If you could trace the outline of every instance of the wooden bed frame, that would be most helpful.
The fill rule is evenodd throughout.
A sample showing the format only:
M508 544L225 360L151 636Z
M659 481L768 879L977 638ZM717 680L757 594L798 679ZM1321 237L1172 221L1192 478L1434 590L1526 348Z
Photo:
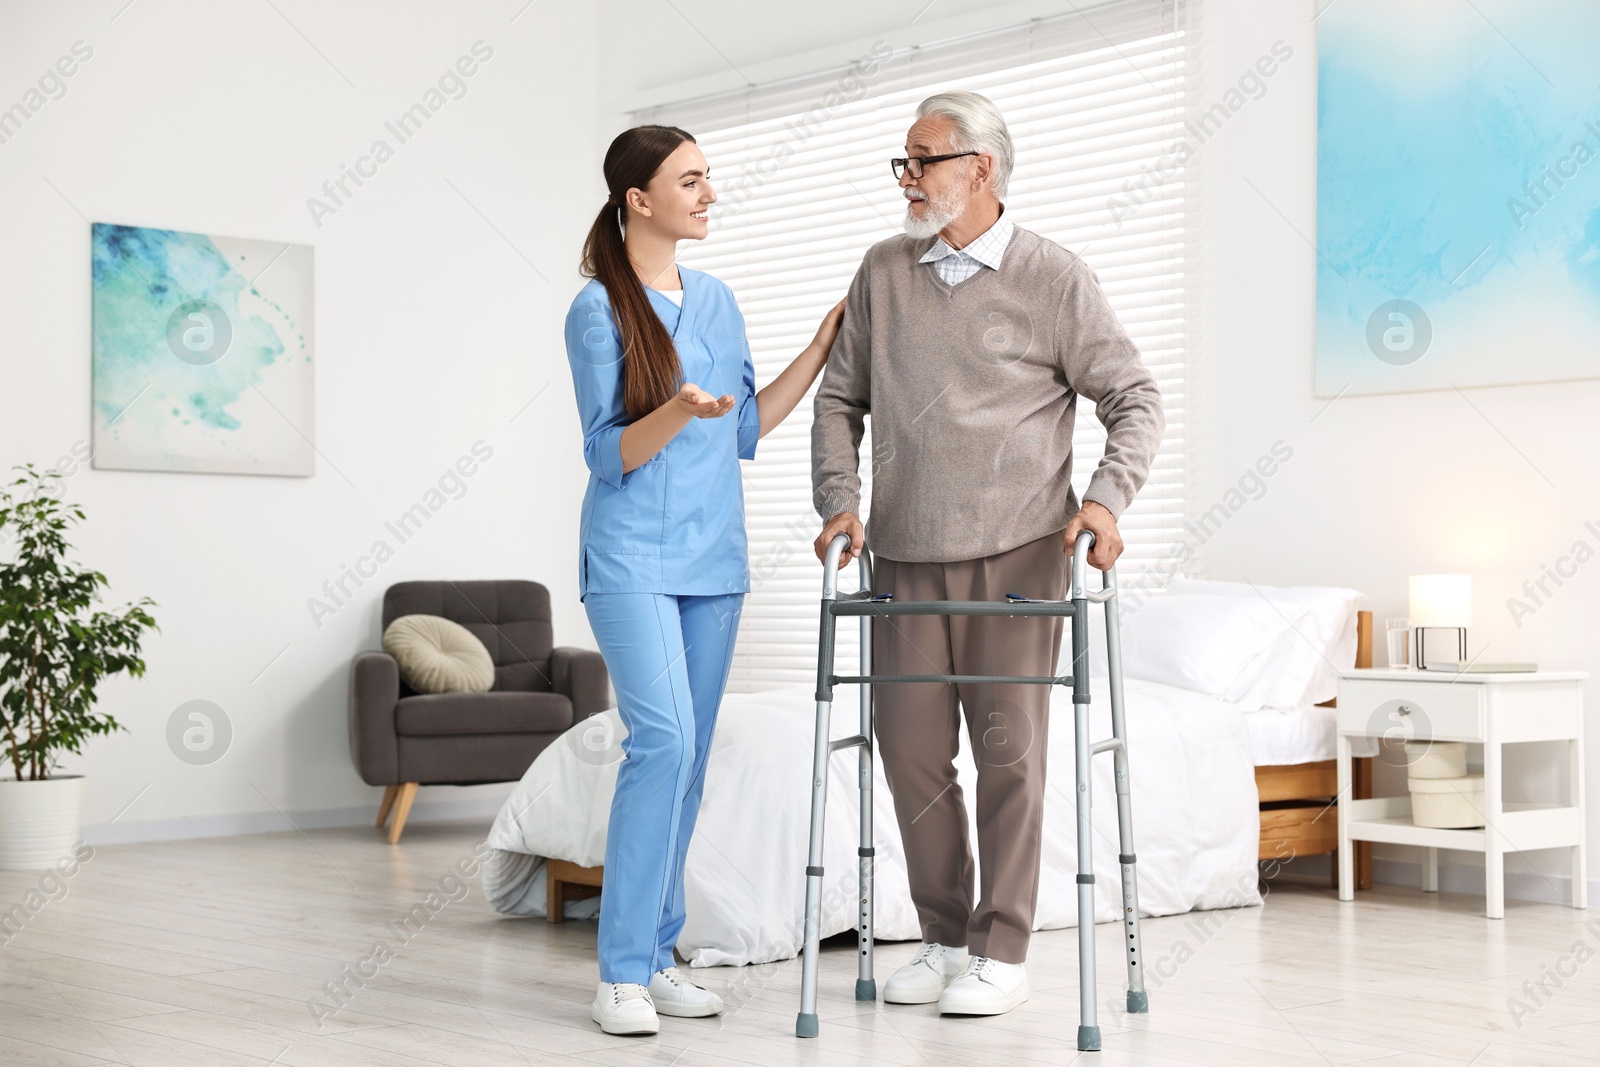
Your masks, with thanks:
M1283 862L1296 857L1334 853L1331 879L1337 886L1337 783L1336 759L1301 764L1255 767L1260 807L1259 860ZM1354 666L1364 668L1372 666L1372 612L1357 612L1357 651ZM1372 795L1372 759L1353 758L1352 798L1365 799ZM1371 842L1356 843L1354 861L1356 889L1370 889L1372 882Z

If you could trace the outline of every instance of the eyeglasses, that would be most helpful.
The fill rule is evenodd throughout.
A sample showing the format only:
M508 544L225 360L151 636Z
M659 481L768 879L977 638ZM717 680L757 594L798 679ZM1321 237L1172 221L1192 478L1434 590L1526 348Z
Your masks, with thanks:
M976 151L969 151L932 156L892 158L890 162L895 179L899 181L907 170L913 179L921 179L926 165L966 156L976 156L982 154Z

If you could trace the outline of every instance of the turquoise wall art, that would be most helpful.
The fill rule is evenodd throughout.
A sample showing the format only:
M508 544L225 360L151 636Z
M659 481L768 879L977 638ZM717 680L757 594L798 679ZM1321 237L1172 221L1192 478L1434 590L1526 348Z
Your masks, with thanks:
M312 246L95 222L92 227L92 316L93 466L106 469L304 476L314 475L314 375Z
M1334 0L1317 18L1319 54L1316 321L1316 391L1319 396L1451 389L1600 377L1600 50L1600 3L1586 0Z

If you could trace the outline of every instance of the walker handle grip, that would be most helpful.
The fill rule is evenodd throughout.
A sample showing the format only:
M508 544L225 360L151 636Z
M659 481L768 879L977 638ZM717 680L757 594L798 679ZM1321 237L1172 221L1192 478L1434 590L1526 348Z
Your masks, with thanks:
M835 534L834 538L830 541L827 552L827 562L832 570L839 570L839 559L843 552L849 549L852 542L851 536L846 532L841 531Z
M836 534L828 546L824 562L823 587L823 599L827 600L836 599L837 579L840 568L840 557L851 546L852 538L848 533L842 531Z
M1086 599L1086 589L1084 579L1088 564L1088 554L1095 541L1095 534L1089 530L1080 530L1074 543L1070 582L1070 599Z

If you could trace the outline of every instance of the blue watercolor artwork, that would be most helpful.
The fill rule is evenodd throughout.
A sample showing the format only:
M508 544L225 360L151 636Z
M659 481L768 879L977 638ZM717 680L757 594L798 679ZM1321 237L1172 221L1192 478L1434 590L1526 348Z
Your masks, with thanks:
M314 474L314 375L312 322L312 247L95 222L92 227L92 334L94 467L116 469L308 476Z
M1319 45L1316 364L1316 390L1319 396L1430 390L1600 377L1600 49L1600 4L1587 0L1476 0L1337 0L1318 19Z

